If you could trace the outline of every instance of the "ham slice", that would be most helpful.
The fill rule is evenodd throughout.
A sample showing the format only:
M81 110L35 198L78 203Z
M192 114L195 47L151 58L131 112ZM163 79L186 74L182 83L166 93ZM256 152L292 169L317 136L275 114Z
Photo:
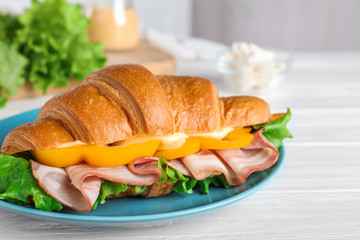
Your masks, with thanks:
M194 177L198 180L202 180L212 175L219 175L222 173L229 175L231 170L215 155L213 151L209 150L200 150L200 151L194 154L189 155L182 158L181 159L184 164L189 170Z
M38 179L40 185L46 192L60 203L73 209L80 212L86 212L90 211L92 206L98 197L101 185L101 179L106 179L110 181L137 186L151 185L161 179L161 172L157 165L157 158L151 157L137 158L130 166L121 166L108 168L91 166L83 163L63 168L59 168L46 166L34 161L31 161L32 168L34 176Z
M147 174L149 167L145 168L144 174L141 174L143 170L138 170L138 173L132 172L128 166L121 166L105 168L106 167L96 167L85 164L79 164L71 166L65 168L65 169L70 179L72 184L80 190L82 184L85 179L92 176L96 176L110 181L132 185L137 186L141 186L150 185L156 182L161 178L161 174L160 170L155 170L152 172L158 172L155 174ZM158 169L156 164L152 167Z
M226 178L228 183L233 186L241 184L237 175L237 173L232 170L226 163L222 161L222 159L217 156L214 151L210 150L201 150L194 154L184 157L181 159L185 167L188 168L192 175L198 180L202 180L212 175L217 175L224 174L225 178Z
M96 200L101 186L101 179L97 177L93 176L87 179L82 183L81 190L72 185L69 177L67 173L64 168L50 167L31 160L32 171L34 175L38 180L41 187L51 196L63 205L73 209L80 212L85 212L90 211L92 206Z
M254 138L250 145L244 148L232 149L206 150L202 150L197 153L184 157L181 160L183 165L177 162L176 170L181 171L181 169L188 169L181 173L189 176L188 172L198 180L202 180L214 174L215 175L223 174L227 180L228 184L234 186L243 184L251 173L264 170L272 166L277 160L279 156L279 153L276 147L262 135L262 129L254 134Z
M160 175L161 177L161 172L159 168L158 167L158 157L143 157L135 159L132 163L131 162L128 166L130 170L134 173L139 174L154 174L158 176Z
M174 169L180 172L184 175L192 177L194 177L189 170L183 163L180 159L174 159L172 160L167 160L169 166Z
M264 137L261 130L254 133L254 138L250 145L244 148L240 149L227 149L215 150L218 155L228 164L237 175L239 184L243 184L251 173L264 170L270 168L274 164L275 164L279 156L278 149L269 141Z

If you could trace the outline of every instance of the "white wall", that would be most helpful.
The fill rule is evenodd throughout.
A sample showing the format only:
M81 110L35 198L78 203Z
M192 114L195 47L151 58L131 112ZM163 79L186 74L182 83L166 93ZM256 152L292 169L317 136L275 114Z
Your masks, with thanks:
M234 41L250 41L265 46L292 50L309 51L360 51L360 0L194 0L193 14L193 35L211 39L228 44Z
M139 18L145 26L150 26L155 28L161 31L177 35L187 36L191 34L192 16L192 0L134 0L134 6L139 16Z

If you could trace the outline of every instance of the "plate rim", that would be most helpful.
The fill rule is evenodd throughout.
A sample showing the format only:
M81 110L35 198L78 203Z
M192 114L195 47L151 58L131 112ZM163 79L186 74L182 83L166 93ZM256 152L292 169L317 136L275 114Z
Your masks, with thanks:
M286 154L284 144L279 148L279 158L273 167L273 171L264 179L251 188L227 198L215 202L200 206L179 210L154 214L123 216L102 216L80 215L56 212L48 212L24 206L21 206L7 202L3 200L0 200L0 208L20 214L34 217L38 217L56 220L68 220L86 223L94 223L98 222L105 223L128 223L163 220L174 218L187 216L188 215L202 213L211 210L216 209L243 199L256 192L269 183L280 170L284 162L285 154ZM33 109L35 110L26 111L1 120L0 123L4 121L9 121L9 119L14 118L21 117L21 115L31 114L33 112L39 111L39 109Z

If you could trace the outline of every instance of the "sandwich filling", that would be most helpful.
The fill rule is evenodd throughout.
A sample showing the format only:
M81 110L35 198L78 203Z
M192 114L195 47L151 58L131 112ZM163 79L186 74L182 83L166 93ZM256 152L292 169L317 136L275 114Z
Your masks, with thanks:
M140 193L149 186L166 182L172 182L174 191L184 193L192 193L192 188L199 186L203 192L209 192L208 184L221 185L225 187L242 185L251 173L267 169L277 162L279 153L277 148L281 146L284 138L293 137L285 126L292 116L289 108L285 115L269 123L230 131L222 138L212 138L208 135L196 136L189 134L184 143L179 147L174 149L159 149L162 139L148 139L144 142L121 146L100 146L80 144L60 148L34 151L34 156L39 155L38 161L30 161L4 154L0 154L0 174L2 178L0 182L0 198L18 204L27 204L32 200L37 208L48 211L61 210L62 206L66 206L81 212L86 212L96 207L98 203L104 203L108 196L117 195L133 187L136 194ZM50 159L57 158L57 162L67 162L66 166L51 166L56 162ZM134 153L141 152L141 156L129 156L131 148L137 149ZM110 167L104 166L104 162L114 164ZM78 156L71 160L73 154Z
M237 129L227 128L223 130L211 133L188 134L178 133L166 136L147 136L135 137L109 145L93 145L79 144L72 146L50 149L34 150L32 152L36 159L42 164L55 167L65 167L77 164L81 162L85 162L91 166L102 167L114 167L124 165L131 163L134 159L145 156L154 156L163 157L168 160L183 157L197 152L204 149L229 149L245 147L253 140L253 136L250 132L252 128L247 128Z
M161 170L158 166L159 157L138 157L128 165L109 167L97 167L84 163L80 163L63 168L47 166L35 161L31 161L32 168L34 176L38 179L41 187L51 196L63 205L67 206L81 212L86 212L91 210L100 193L102 179L118 183L136 186L149 186L159 181L162 177ZM223 175L230 186L236 186L245 183L246 179L252 172L266 169L272 166L278 158L279 153L276 147L264 137L261 130L249 135L253 136L251 143L241 148L223 149L200 149L195 153L175 159L167 160L168 165L182 174L188 177L198 180L203 180L213 175Z

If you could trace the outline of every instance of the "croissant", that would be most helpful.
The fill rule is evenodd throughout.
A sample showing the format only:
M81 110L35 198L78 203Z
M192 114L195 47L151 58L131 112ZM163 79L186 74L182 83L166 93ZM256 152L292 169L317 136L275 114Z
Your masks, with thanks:
M50 99L40 110L36 121L19 126L8 133L1 147L1 153L12 154L42 150L63 149L66 144L73 144L111 146L115 146L129 139L138 139L142 137L150 137L171 136L181 133L187 136L211 137L225 131L225 136L234 130L270 122L281 115L271 115L269 105L263 100L252 96L219 97L217 89L211 81L205 78L186 76L172 76L164 75L156 76L142 66L129 64L109 66L92 73L79 85ZM140 196L155 197L169 193L176 183L167 181L163 183L156 183L160 177L157 170L142 172L155 163L158 157L150 156L145 156L127 165L112 167L118 172L109 174L110 167L101 167L88 165L81 163L58 168L43 165L35 161L31 161L34 175L46 192L62 203L79 211L89 211L95 200L87 193L83 183L85 178L90 175L94 177L97 190L100 186L102 178L117 182L124 182L134 185L141 185L141 179L135 184L121 178L127 174L136 175L144 174L151 179L149 186ZM260 149L259 154L267 159L256 163L250 167L240 168L239 158L227 157L239 154L240 149L205 149L193 154L175 159L168 159L170 166L188 176L203 179L212 174L225 174L230 185L241 185L251 172L265 169L273 165L278 157L277 149L259 133L253 133L254 139L247 148L252 149ZM49 187L49 178L40 175L45 171L54 171L63 176L70 177L71 184L77 188L80 195L84 200L81 204L68 204L65 196L58 196ZM107 197L119 197L138 194L132 189L125 192ZM74 175L80 171L80 167L88 172L80 177ZM206 155L206 161L196 161ZM139 168L144 163L148 165Z
M131 137L147 135L164 135L176 132L192 133L211 132L228 127L238 128L265 123L271 119L270 109L267 103L261 99L255 97L245 96L219 98L217 90L210 80L198 77L182 76L155 76L147 69L139 65L115 65L104 68L92 73L79 85L49 100L41 109L35 122L28 123L14 129L7 135L0 151L7 154L12 154L31 150L55 148L63 144L78 140L87 144L108 144L120 141Z

